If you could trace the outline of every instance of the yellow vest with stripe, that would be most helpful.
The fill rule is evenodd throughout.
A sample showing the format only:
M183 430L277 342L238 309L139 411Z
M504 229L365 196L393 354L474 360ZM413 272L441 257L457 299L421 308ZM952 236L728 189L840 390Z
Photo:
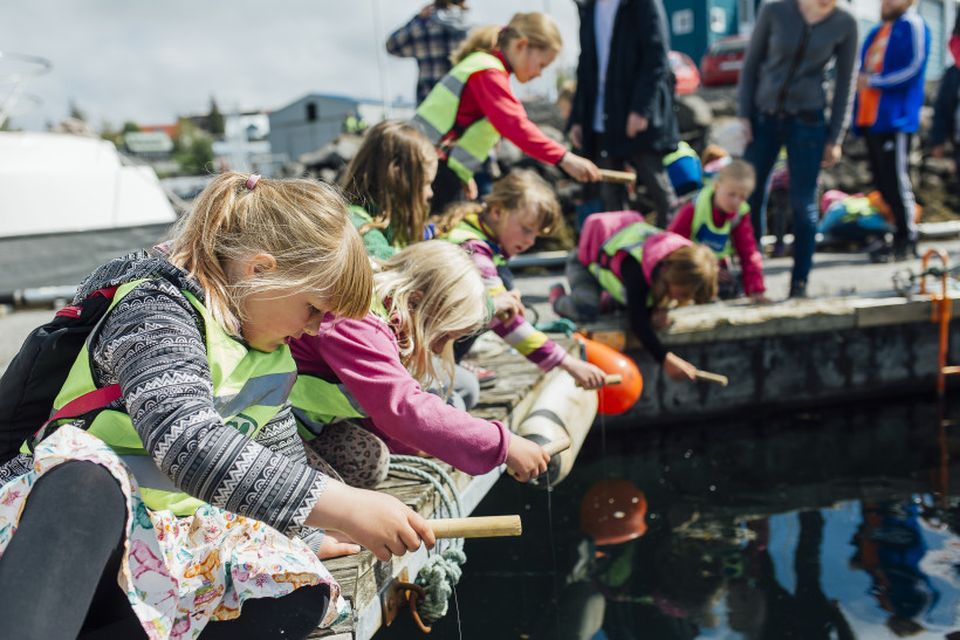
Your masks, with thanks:
M744 216L749 214L750 209L748 203L742 203L735 217L727 220L719 228L714 224L713 215L713 196L714 190L711 185L702 189L696 198L691 228L691 240L709 247L720 260L732 255L733 249L730 237L733 227L737 225Z
M597 280L603 289L622 305L627 305L626 288L619 273L614 272L609 266L617 252L625 252L635 259L639 265L643 264L644 243L651 237L660 233L664 233L662 229L644 222L636 222L621 229L604 242L596 259L587 266L588 270ZM652 305L652 297L648 297L648 305Z
M507 71L499 58L485 51L477 51L467 56L456 65L442 78L418 107L412 122L438 149L443 139L454 127L463 89L469 77L475 73L490 69ZM480 168L501 136L486 117L469 125L446 151L448 167L464 182L468 182Z
M262 352L249 348L227 333L193 294L183 290L184 295L203 319L207 354L213 389L215 409L225 424L252 438L281 410L295 381L296 367L287 344L272 352ZM176 489L169 478L158 467L146 450L128 414L119 410L101 410L89 425L88 431L108 444L132 470L140 486L144 503L152 510L170 510L178 516L191 516L204 502ZM80 351L54 403L54 413L72 400L97 388L93 378L88 342ZM107 314L115 307L124 296L145 280L136 280L118 287Z
M444 236L441 239L459 246L468 241L478 241L488 244L492 250L493 260L495 266L505 266L507 262L499 247L487 234L483 229L477 214L469 214L462 219L459 223Z
M325 380L317 376L300 373L297 377L289 398L301 437L307 440L315 439L324 426L346 419L364 418L368 416L359 404L349 393L343 385ZM387 312L382 302L375 295L369 311L385 322L388 320Z

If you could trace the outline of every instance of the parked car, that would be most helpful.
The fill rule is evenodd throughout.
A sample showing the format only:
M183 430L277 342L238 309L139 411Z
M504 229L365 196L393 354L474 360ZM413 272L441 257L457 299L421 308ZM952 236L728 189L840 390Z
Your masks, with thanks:
M749 42L749 36L733 36L718 40L712 44L701 59L700 69L703 85L708 86L716 86L736 84L738 82Z
M675 91L677 95L685 95L694 93L699 87L701 82L700 73L692 59L684 53L676 51L669 51L668 56L672 71L675 77L676 86Z

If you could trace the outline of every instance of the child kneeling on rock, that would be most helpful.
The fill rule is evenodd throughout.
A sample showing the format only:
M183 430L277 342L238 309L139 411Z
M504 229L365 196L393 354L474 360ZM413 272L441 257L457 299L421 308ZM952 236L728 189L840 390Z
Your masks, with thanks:
M676 380L695 380L696 367L665 348L656 334L656 329L666 326L666 309L669 304L707 303L716 296L718 266L712 251L681 236L646 223L637 211L595 213L586 219L582 229L577 254L571 257L566 266L566 275L571 288L569 295L560 283L551 288L550 299L556 314L578 322L592 322L600 315L602 298L608 297L626 307L631 328L654 359L662 364L667 375Z
M726 299L736 297L739 292L732 270L731 257L736 253L742 270L743 292L757 302L767 302L763 273L762 258L755 241L747 200L755 188L755 172L749 163L737 159L729 162L717 172L712 184L701 189L693 200L682 207L669 225L668 230L709 248L713 251L719 261L718 285L720 297Z

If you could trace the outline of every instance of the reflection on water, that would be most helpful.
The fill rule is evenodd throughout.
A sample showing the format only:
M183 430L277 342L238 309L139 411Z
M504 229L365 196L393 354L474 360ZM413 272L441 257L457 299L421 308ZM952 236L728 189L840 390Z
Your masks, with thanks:
M788 416L764 416L653 431L607 432L605 453L599 437L591 437L572 475L549 495L501 481L477 514L521 512L525 531L521 540L468 540L466 574L457 590L463 638L555 638L566 640L657 638L960 638L960 467L948 463L950 450L960 444L960 438L940 430L936 406L915 402L841 408ZM456 612L435 626L435 638L458 638ZM405 618L381 635L385 638L414 637Z

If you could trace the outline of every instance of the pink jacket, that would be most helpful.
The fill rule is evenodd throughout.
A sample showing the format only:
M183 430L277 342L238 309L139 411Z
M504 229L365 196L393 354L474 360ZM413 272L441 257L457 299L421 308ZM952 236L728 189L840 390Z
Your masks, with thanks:
M370 418L366 425L386 442L392 451L399 453L425 452L473 475L486 473L505 461L511 434L501 422L482 420L449 405L437 395L424 391L401 363L397 340L390 327L377 316L369 314L361 320L338 319L333 322L324 321L318 336L304 336L290 344L299 371L331 381L339 381Z

